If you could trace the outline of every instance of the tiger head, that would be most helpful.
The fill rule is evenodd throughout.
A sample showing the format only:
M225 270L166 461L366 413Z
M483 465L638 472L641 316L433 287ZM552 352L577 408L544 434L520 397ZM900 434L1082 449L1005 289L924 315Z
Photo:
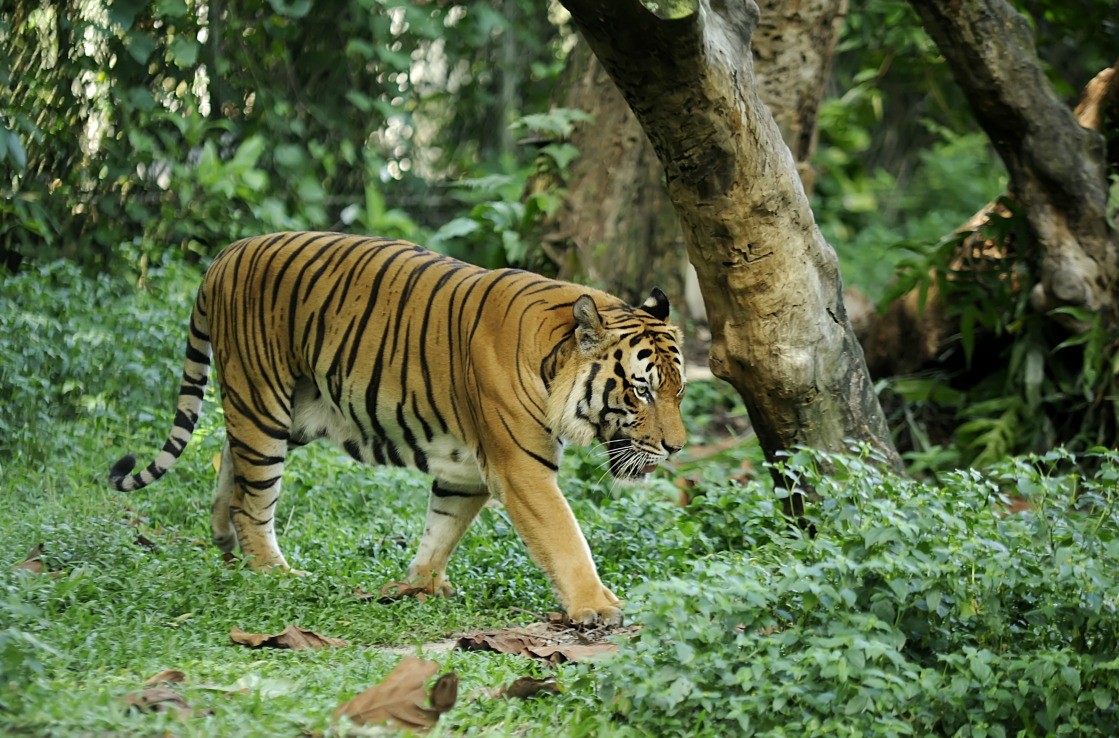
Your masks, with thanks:
M685 382L679 330L667 323L669 303L663 292L655 288L648 299L637 308L622 304L604 308L602 314L589 294L578 297L573 306L575 325L573 347L552 394L548 421L558 437L584 446L597 439L606 446L611 474L620 481L640 479L685 445L686 435L680 409Z

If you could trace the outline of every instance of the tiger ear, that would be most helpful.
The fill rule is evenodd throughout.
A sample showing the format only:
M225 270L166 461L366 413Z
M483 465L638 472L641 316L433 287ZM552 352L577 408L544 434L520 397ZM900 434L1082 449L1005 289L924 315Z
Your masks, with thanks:
M593 352L602 342L605 337L605 330L602 324L601 318L594 301L589 295L582 295L575 302L573 306L573 313L576 324L575 336L580 349L587 353Z
M669 318L670 307L668 299L664 292L655 286L651 291L649 296L638 308L642 310L658 320L665 321Z

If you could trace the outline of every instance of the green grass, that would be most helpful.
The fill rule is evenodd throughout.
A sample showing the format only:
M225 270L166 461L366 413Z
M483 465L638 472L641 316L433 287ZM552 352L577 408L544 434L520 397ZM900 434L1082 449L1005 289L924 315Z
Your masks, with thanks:
M664 470L642 487L615 488L602 479L596 451L570 451L560 477L607 584L628 599L627 618L644 628L607 663L551 667L509 655L452 651L429 656L461 677L459 702L440 721L433 735L602 736L843 735L1119 735L1119 457L1112 451L1003 460L985 472L964 469L925 483L881 474L859 449L841 458L798 452L785 472L824 494L811 509L820 534L812 540L785 525L767 474L744 485L731 479L746 448ZM158 449L169 426L186 314L196 274L175 268L153 273L154 292L140 293L114 280L89 281L58 264L0 284L0 503L0 735L319 735L333 730L330 715L339 704L385 676L406 648L419 648L455 633L525 623L558 605L500 507L485 509L450 564L456 598L381 604L353 596L402 577L423 524L428 482L418 473L361 467L324 444L291 454L278 516L281 545L292 566L312 572L309 577L258 574L226 566L208 542L208 511L221 441L219 408L208 402L194 442L169 474L147 490L124 495L107 489L106 469L125 451L146 457ZM189 719L127 711L118 700L164 669L185 671L187 682L173 687L191 706L213 714ZM312 652L256 651L229 644L229 629L275 633L291 623L351 642L349 647ZM565 692L531 701L492 700L485 692L521 676L554 674ZM714 388L690 392L685 414L701 440L728 397ZM13 571L30 547L41 542L52 576ZM690 506L679 508L671 478L683 472L698 483ZM1020 514L1004 511L1012 497L1030 502Z
M323 443L292 453L281 503L281 545L293 566L310 571L311 576L265 575L226 566L208 542L208 505L216 475L210 461L221 442L205 433L163 480L146 490L128 495L108 490L103 480L108 463L127 448L116 444L72 447L68 458L52 468L4 464L4 504L12 513L0 520L0 630L11 627L34 638L41 648L19 641L5 643L5 677L0 683L0 730L69 734L126 730L191 734L290 734L327 729L331 711L344 699L382 678L400 657L383 647L422 646L456 632L532 621L531 613L557 609L556 601L501 509L485 509L452 562L450 574L460 593L455 598L380 604L355 597L356 586L371 591L402 577L422 527L429 483L419 473L359 467ZM607 513L588 500L578 507L594 549L617 560L602 567L605 578L622 591L645 579L649 568L660 576L673 572L670 564L643 560L648 551L628 539L622 514L641 514L648 535L659 526L670 530L678 511L652 491L644 501L630 501ZM187 673L183 696L192 706L214 709L214 716L181 724L167 717L126 713L114 700L141 687L142 680L166 668ZM464 695L547 671L540 665L514 657L456 652L435 659L461 674ZM325 635L346 638L352 647L318 652L255 651L230 645L228 633L233 625L251 632L276 632L293 623ZM506 721L510 704L485 699L469 702L446 720ZM11 571L32 545L43 543L46 564L59 578ZM265 699L257 689L243 695L228 687L246 679L260 682L279 694ZM138 533L155 543L154 550L136 543ZM563 680L579 667L558 669ZM154 440L131 450L157 447ZM3 693L3 681L17 687Z
M458 632L527 622L559 605L501 508L485 508L449 566L456 598L379 604L353 595L402 578L421 532L430 482L418 472L359 466L325 443L291 453L277 520L281 546L292 565L311 576L265 575L226 566L209 542L208 511L217 474L211 462L222 446L220 410L211 391L193 442L167 477L145 490L125 495L107 488L106 469L124 452L148 458L159 449L169 424L195 272L175 267L155 273L151 292L140 292L112 279L87 280L61 263L5 282L0 303L5 357L0 363L0 392L12 400L0 425L0 496L7 511L0 524L0 733L51 734L151 733L283 735L325 731L336 705L383 677L401 657L390 649L419 647ZM601 453L572 453L563 476L582 475L591 481L571 480L577 511L607 582L621 593L644 581L682 571L692 545L674 525L681 513L666 475L645 489L614 490L600 475ZM557 674L561 683L578 683L587 666L551 668L518 657L453 651L434 658L462 676L460 705L443 720L448 732L462 726L546 734L594 701L592 686L544 701L513 703L478 696L524 675ZM188 680L177 688L192 707L213 709L213 716L182 722L172 717L125 711L117 700L163 669L183 670ZM278 632L290 623L351 642L351 647L317 652L256 651L230 645L228 633L233 626L252 632ZM41 542L52 576L13 571L30 547ZM675 557L650 556L662 536ZM136 543L138 534L156 544L151 548Z

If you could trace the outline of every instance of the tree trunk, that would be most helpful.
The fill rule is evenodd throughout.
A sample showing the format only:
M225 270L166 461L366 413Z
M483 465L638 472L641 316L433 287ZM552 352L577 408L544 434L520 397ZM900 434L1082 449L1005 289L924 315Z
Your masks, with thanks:
M689 257L697 272L712 334L711 368L716 375L730 382L742 396L763 450L769 459L798 444L838 452L851 440L869 443L888 466L901 467L841 298L842 288L835 255L816 226L793 159L770 112L759 97L749 48L759 21L756 3L681 2L670 5L671 17L653 14L636 0L564 0L578 28L635 113L665 169L669 195L682 224Z
M553 96L554 106L586 110L594 122L577 125L571 139L580 154L572 163L567 176L568 195L564 205L544 226L542 242L563 278L585 280L632 301L641 301L652 284L660 286L690 319L704 320L701 296L692 294L683 237L662 179L664 173L640 125L604 69L584 43L577 43L568 57L563 76ZM804 187L810 191L815 173L811 163L817 140L816 118L846 8L846 0L810 0L793 4L776 0L762 0L762 18L752 47L760 97L769 107L793 156Z
M1026 211L1041 279L1031 290L1031 306L1044 313L1059 307L1081 308L1101 315L1108 327L1119 323L1119 296L1116 291L1119 268L1119 235L1107 219L1108 169L1105 141L1099 133L1083 128L1052 88L1037 57L1028 21L1003 0L911 0L911 4L944 56L979 122L1008 168L1011 195Z

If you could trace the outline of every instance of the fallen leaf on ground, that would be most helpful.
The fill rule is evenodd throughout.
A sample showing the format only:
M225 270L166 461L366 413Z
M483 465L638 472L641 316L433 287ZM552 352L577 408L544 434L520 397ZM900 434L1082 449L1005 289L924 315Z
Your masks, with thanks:
M453 672L442 675L428 691L424 682L438 671L440 665L412 656L405 656L382 682L365 690L340 706L332 715L335 720L346 717L356 725L373 725L386 724L391 727L426 733L435 724L440 716L452 708L457 698L458 676Z
M162 682L175 683L185 682L185 674L181 671L168 669L160 672L145 680L144 686L153 686Z
M497 696L507 698L515 698L526 699L541 693L548 694L556 694L562 692L552 677L543 679L525 676L517 679L499 692Z
M363 591L359 588L354 591L360 599L371 599L376 598L378 603L387 604L393 601L410 597L424 603L431 595L426 591L424 586L411 584L406 582L390 582L382 587L378 595L374 595Z
M200 716L210 714L211 710L201 710L196 713L185 700L174 690L164 687L156 687L128 694L121 698L126 707L136 709L142 712L173 712L182 718L188 718L196 715Z
M260 648L264 647L297 650L349 646L346 640L322 636L295 625L289 625L284 631L272 635L248 633L236 627L232 627L230 631L230 637L233 643L247 646L251 648Z
M43 544L40 543L30 549L27 554L24 561L15 566L13 570L23 570L28 571L34 574L41 574L45 572L45 567L41 557L43 553Z
M510 628L494 631L480 631L460 636L456 647L462 650L475 651L493 651L523 656L557 664L569 661L585 661L611 654L618 650L614 643L595 640L573 629L558 626L552 623L539 623L525 628Z

